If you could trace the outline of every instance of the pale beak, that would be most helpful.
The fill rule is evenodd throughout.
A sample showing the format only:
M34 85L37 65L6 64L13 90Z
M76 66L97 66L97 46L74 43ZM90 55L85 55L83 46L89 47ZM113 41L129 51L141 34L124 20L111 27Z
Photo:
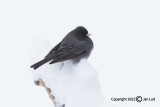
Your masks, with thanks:
M93 34L89 34L89 33L85 36L91 36Z

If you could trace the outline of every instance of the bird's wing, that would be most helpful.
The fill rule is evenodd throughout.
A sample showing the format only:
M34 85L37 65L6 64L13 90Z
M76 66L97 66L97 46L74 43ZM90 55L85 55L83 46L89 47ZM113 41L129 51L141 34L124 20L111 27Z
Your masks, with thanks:
M68 60L73 59L82 54L79 54L73 53L67 50L63 50L63 51L56 52L53 57L53 59L50 63L50 64L58 62L60 62Z
M52 58L54 60L51 62L55 63L53 62L58 62L72 59L77 58L75 57L79 56L85 52L85 43L81 42L80 42L73 37L68 36L64 38L61 43L57 50L53 53L51 53L48 57Z
M48 54L44 57L47 58L55 52L59 47L61 43L62 42L58 43Z
M79 54L83 52L85 47L87 43L86 41L81 41L81 42L76 38L73 36L66 36L62 41L60 45L58 50L61 51L66 50L72 53Z

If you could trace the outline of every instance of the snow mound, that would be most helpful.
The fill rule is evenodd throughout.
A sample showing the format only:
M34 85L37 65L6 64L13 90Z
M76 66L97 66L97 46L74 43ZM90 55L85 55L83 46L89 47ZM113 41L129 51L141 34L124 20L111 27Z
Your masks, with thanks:
M75 64L70 61L65 61L63 65L62 66L62 62L49 65L48 63L43 65L39 68L36 70L32 70L34 81L36 81L40 79L42 79L47 87L51 89L51 93L54 97L55 95L55 100L57 103L57 107L61 107L63 106L58 106L58 104L62 105L65 104L65 107L114 107L108 103L104 97L100 92L100 84L98 78L98 73L95 68L94 68L88 63L86 59L81 59L79 63ZM35 39L32 47L31 54L31 64L33 64L38 61L39 61L44 58L45 55L49 52L52 47L50 45L48 41L46 41L39 39Z

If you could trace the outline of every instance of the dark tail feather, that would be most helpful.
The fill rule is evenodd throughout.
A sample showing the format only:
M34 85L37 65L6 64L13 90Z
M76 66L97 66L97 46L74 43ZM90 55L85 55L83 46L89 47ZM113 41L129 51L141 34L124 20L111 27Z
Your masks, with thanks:
M41 66L42 65L48 62L49 61L51 60L49 59L44 59L40 61L31 66L31 68L35 69L34 70Z

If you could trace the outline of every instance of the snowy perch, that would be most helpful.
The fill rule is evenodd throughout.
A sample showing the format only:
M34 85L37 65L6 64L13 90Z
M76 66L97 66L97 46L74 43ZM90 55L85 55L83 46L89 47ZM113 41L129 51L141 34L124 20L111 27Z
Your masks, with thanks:
M65 61L63 66L62 67L62 63L56 63L51 65L47 64L44 65L35 71L34 70L32 71L33 75L35 81L41 80L40 82L46 89L49 95L56 107L114 107L108 103L104 97L100 92L100 84L98 78L98 72L89 64L85 58L81 59L79 63L75 64L71 61ZM49 43L50 42L39 39L35 40L32 48L31 55L32 62L30 63L33 63L43 58L43 57L51 48Z

